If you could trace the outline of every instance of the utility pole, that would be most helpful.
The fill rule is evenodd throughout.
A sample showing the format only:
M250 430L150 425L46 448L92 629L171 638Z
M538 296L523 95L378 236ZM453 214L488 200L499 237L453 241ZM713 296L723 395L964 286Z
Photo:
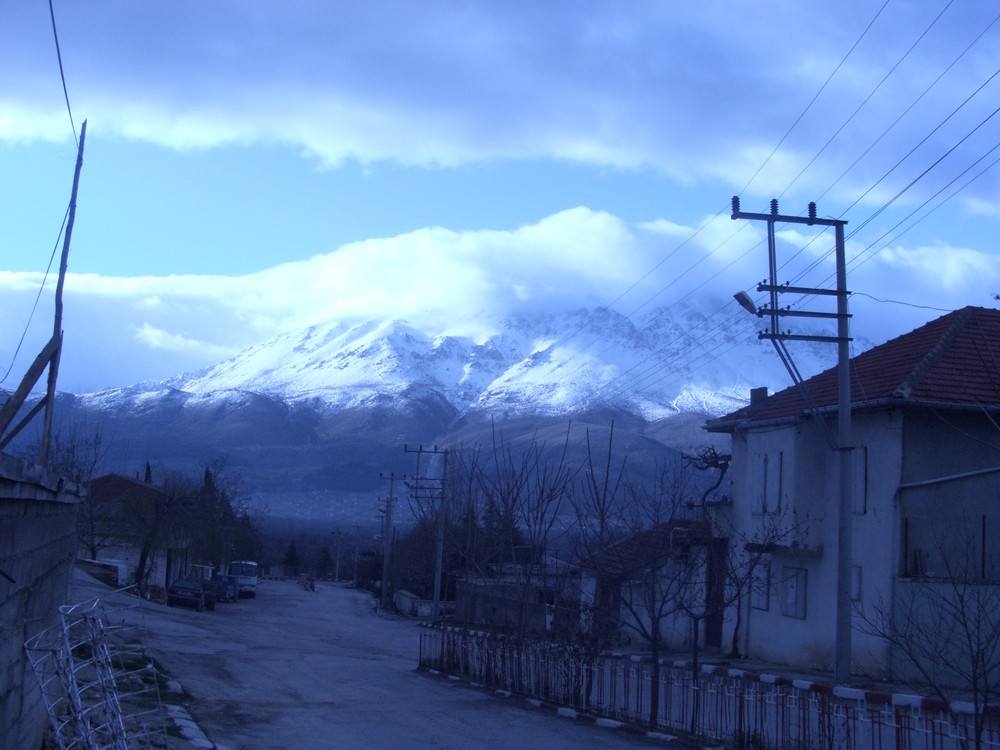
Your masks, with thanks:
M394 495L394 483L396 478L393 472L388 475L389 483L389 494L385 500L383 520L383 560L382 579L380 597L381 606L385 607L388 603L389 599L388 595L389 591L389 571L393 529L393 506L396 499ZM387 478L380 474L380 478Z
M424 500L436 501L435 514L435 574L433 586L433 615L439 618L441 610L441 580L443 568L443 559L445 520L446 486L448 455L448 449L440 450L436 445L431 449L424 449L422 445L415 449L411 449L404 444L404 453L417 453L417 470L413 485L408 485L419 505ZM441 477L422 477L420 473L420 460L425 453L434 456L443 456Z
M359 525L354 525L354 539L353 562L353 586L356 590L358 583L358 567L359 545Z
M838 428L835 440L830 434L821 415L816 414L817 422L826 432L832 448L839 454L838 541L835 649L835 678L841 685L850 681L852 662L852 621L851 588L853 560L853 447L852 440L850 370L848 293L846 283L845 220L817 218L815 203L808 203L808 217L778 215L778 201L772 198L769 214L741 212L739 196L732 196L732 219L764 220L767 224L769 272L768 282L757 285L757 292L769 292L769 306L757 309L743 292L736 295L740 304L759 317L767 316L770 320L770 331L761 331L758 338L770 340L810 409L816 413L812 400L785 346L787 340L800 340L836 343L838 348L837 376L838 380ZM811 226L834 227L835 234L836 290L817 289L778 284L774 227L776 223L805 224ZM837 336L798 335L779 331L779 320L783 317L805 317L819 319L835 319L837 323ZM779 294L836 296L836 312L810 312L778 307Z
M340 581L340 561L342 537L342 533L339 528L334 532L336 539L336 548L335 573L335 581Z

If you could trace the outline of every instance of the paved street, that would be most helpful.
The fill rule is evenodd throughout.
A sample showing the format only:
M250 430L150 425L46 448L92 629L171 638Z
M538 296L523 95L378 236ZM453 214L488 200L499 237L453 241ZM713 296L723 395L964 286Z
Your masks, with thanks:
M556 749L649 747L651 742L608 729L584 725L523 707L521 703L417 673L418 627L413 621L383 619L374 613L371 596L322 582L311 593L292 582L262 581L257 599L219 605L213 613L147 604L116 616L137 624L154 655L195 699L187 707L211 740L237 750L305 750L329 748L385 748L402 747L512 750L526 748ZM79 584L74 594L76 601L100 594L95 584ZM135 602L135 598L104 594L110 606L115 600Z

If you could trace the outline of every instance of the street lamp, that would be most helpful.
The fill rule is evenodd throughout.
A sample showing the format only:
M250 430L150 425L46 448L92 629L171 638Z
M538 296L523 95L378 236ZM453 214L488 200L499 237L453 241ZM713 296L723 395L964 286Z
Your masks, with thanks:
M760 317L761 314L749 296L743 291L739 291L733 295L734 299L739 303L741 307L751 314Z

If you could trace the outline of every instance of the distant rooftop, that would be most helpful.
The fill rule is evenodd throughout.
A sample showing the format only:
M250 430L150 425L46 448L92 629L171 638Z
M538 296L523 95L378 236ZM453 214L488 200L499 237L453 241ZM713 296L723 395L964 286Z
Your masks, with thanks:
M970 306L947 314L913 331L893 339L850 360L851 401L854 408L887 405L947 406L953 408L983 408L1000 411L1000 310ZM708 431L728 432L739 422L785 420L803 416L808 410L799 387L792 386L765 399L707 423ZM816 409L827 410L837 405L837 368L833 367L805 381L805 385Z

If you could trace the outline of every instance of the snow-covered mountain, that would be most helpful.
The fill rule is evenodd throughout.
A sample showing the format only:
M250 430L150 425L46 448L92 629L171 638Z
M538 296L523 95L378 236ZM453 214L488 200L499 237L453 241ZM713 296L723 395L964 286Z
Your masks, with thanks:
M616 445L636 472L654 466L667 455L711 441L701 428L707 415L720 415L745 404L752 386L785 387L790 379L768 343L757 339L758 320L737 318L720 322L693 305L630 318L605 308L544 315L456 321L449 327L431 328L401 321L336 321L280 336L196 374L179 375L166 381L64 398L69 408L58 411L79 424L100 424L114 447L110 458L116 470L134 471L146 460L167 470L192 472L220 455L245 476L259 502L278 515L368 522L383 487L378 476L393 471L400 475L414 470L404 445L471 446L493 440L493 424L501 425L504 440L518 442L540 436L554 445L570 439L578 461L589 438L604 440L614 420ZM836 352L828 345L802 345L793 352L798 368L806 376L832 365Z
M398 403L415 394L435 393L453 408L457 417L481 412L507 418L530 415L553 416L609 407L651 421L687 412L718 415L741 406L753 386L783 387L789 380L776 356L745 327L706 326L704 313L689 307L656 312L637 322L607 308L479 322L477 334L426 330L399 320L320 324L264 342L197 374L178 375L170 380L83 396L84 401L137 405L170 391L186 393L196 401L240 398L249 393L281 398L291 403L312 402L332 411ZM817 347L803 350L798 365L803 372L814 372L832 364L834 351Z

